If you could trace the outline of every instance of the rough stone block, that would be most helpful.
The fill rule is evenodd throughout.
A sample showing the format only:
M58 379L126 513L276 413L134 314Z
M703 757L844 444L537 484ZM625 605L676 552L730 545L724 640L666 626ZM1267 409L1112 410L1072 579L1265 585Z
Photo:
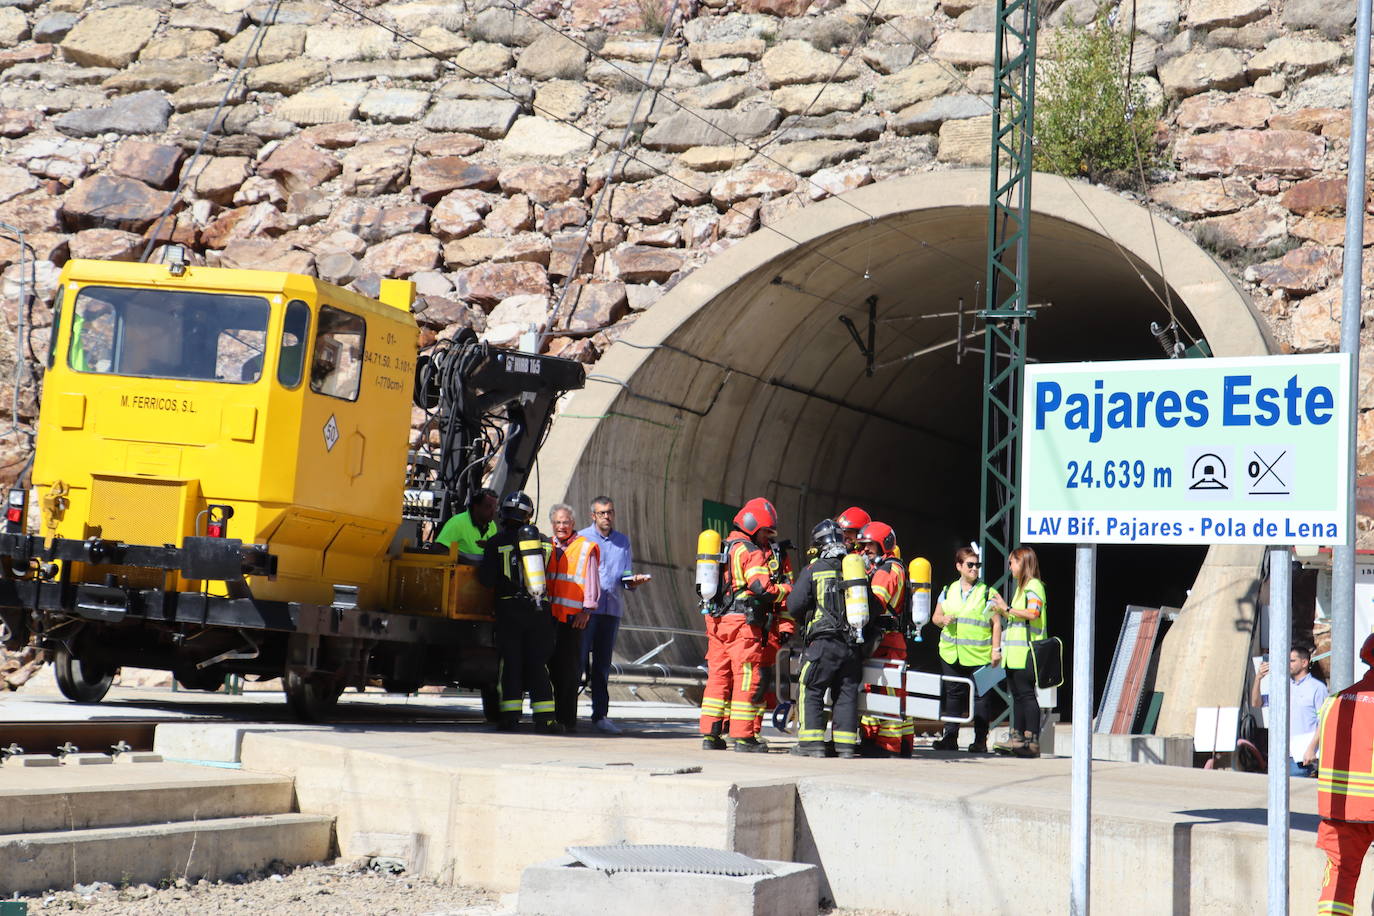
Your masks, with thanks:
M87 12L61 43L62 52L67 59L84 66L123 68L131 63L146 44L152 39L159 22L159 13L154 9L128 6Z

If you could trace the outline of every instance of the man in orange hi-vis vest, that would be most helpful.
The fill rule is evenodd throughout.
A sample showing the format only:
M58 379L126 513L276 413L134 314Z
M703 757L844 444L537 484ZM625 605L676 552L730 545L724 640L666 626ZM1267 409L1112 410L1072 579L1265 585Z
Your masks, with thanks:
M770 628L775 613L785 613L785 602L791 586L784 578L779 553L772 546L778 522L777 512L767 499L750 499L734 518L734 528L724 545L725 559L719 598L707 614L707 681L704 691L700 723L704 749L721 750L727 746L722 732L727 719L736 752L767 752L767 743L758 738L765 690L763 667Z
M557 622L555 647L549 665L555 704L555 719L562 724L567 733L575 732L577 725L577 697L583 632L600 599L599 546L577 533L572 507L559 503L549 511L553 534L553 548L548 579L552 615Z
M1302 762L1309 764L1319 749L1318 792L1320 823L1316 845L1327 854L1328 861L1316 911L1320 914L1354 915L1354 898L1363 860L1374 839L1374 635L1368 636L1360 649L1360 659L1372 668L1360 680L1329 698L1323 708L1318 731Z

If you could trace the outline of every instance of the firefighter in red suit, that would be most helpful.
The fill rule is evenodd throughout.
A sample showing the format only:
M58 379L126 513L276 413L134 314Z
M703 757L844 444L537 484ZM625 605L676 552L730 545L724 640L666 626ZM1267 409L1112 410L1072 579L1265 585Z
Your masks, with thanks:
M778 522L776 510L767 499L750 499L734 518L734 529L725 541L721 589L716 603L707 615L707 678L700 721L704 749L725 749L725 721L737 752L767 752L767 745L759 736L766 685L762 670L770 631L779 612L783 612L790 585L785 579L780 552L773 547Z
M1318 786L1319 826L1316 845L1329 857L1318 902L1317 913L1350 916L1355 912L1354 898L1363 860L1374 839L1374 635L1368 636L1360 649L1360 659L1372 668L1361 679L1328 699L1322 710L1318 730L1302 761L1308 765L1319 750Z
M857 540L860 532L871 520L870 514L858 506L853 506L844 510L835 517L834 521L841 529L851 552L859 552Z
M903 564L896 554L896 538L893 529L885 523L872 521L862 528L857 537L857 544L864 554L869 573L872 614L883 634L870 657L877 659L906 660L906 642L899 623L906 599L907 579ZM866 716L861 721L861 753L873 756L899 755L909 758L914 738L914 723L909 719L898 721Z

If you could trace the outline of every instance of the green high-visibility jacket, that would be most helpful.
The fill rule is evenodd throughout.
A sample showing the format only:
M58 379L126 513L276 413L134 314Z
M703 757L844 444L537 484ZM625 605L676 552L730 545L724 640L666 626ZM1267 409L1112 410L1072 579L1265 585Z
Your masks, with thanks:
M938 603L948 621L942 630L939 642L939 654L942 659L951 664L979 667L990 663L992 628L990 598L997 593L982 581L976 581L966 597L963 593L962 578L945 587L939 596Z
M1023 669L1027 667L1030 643L1045 638L1047 634L1047 603L1044 584L1038 579L1030 579L1024 585L1017 588L1010 604L1011 608L1024 610L1028 608L1028 600L1031 595L1037 596L1041 602L1040 615L1034 620L1028 621L1008 615L1004 627L1002 640L1003 664L1007 669Z

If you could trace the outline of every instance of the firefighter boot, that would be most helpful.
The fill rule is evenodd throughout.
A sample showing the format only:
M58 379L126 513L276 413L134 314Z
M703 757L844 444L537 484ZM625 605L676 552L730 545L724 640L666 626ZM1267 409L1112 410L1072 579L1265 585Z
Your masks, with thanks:
M1026 730L1021 747L1012 751L1013 756L1027 758L1038 758L1040 755L1040 746L1037 735L1033 732Z
M1025 740L1021 733L1014 730L1010 730L1007 739L994 745L993 749L996 754L1003 755L1016 755L1019 750L1023 748L1025 744Z
M931 749L941 751L958 751L958 731L955 729L946 731L943 736L932 744Z
M796 756L812 758L824 758L829 756L825 743L818 741L805 741L799 743L792 748L790 753Z
M702 748L705 750L726 750L727 744L721 733L722 728L720 722L716 722L710 732L702 735Z
M858 746L857 753L859 756L871 758L888 758L893 756L892 752L881 746L871 739L863 738Z
M835 749L837 757L841 759L855 759L858 755L855 745L849 744L838 744Z
M520 718L520 713L503 713L496 725L497 731L513 731L517 728Z
M738 738L734 742L734 749L737 752L754 753L767 753L769 748L767 742L757 737Z

